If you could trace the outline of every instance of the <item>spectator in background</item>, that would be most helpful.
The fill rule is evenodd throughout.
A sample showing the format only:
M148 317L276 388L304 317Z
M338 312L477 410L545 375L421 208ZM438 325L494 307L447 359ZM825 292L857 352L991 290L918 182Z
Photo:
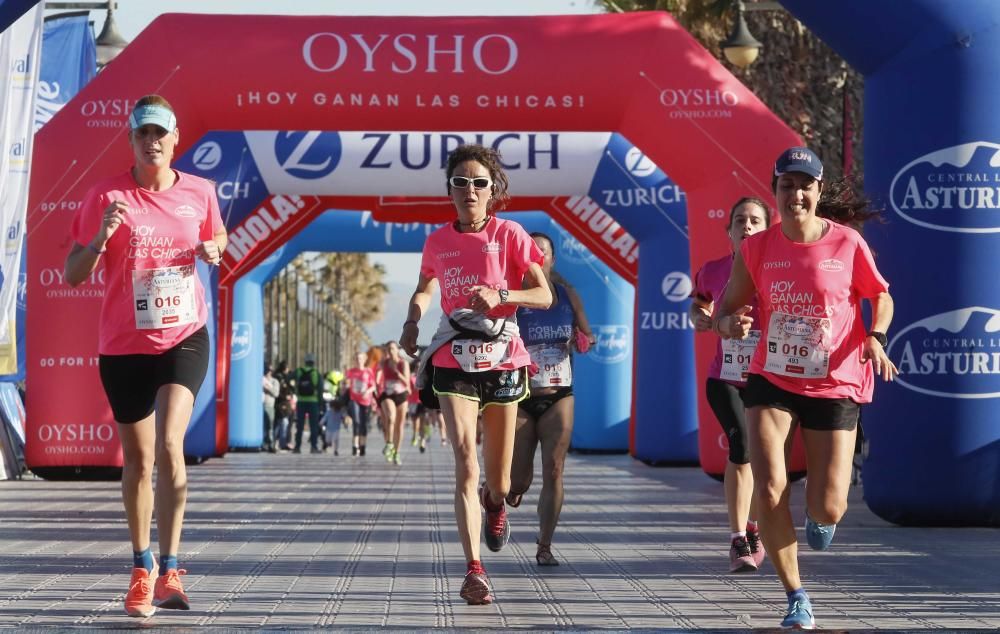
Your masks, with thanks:
M309 420L311 453L321 453L318 444L320 439L319 428L319 404L322 386L321 377L319 372L315 365L315 357L313 353L306 353L304 360L304 366L296 369L294 388L297 397L296 408L296 427L294 453L301 453L302 438L306 419Z
M276 400L280 393L280 383L273 373L273 367L269 362L265 364L265 372L262 381L263 397L264 429L262 450L272 453L276 452L275 441L275 414Z
M279 382L279 393L275 403L276 428L277 444L280 449L289 450L290 422L291 418L294 414L294 392L287 360L280 360L273 377Z

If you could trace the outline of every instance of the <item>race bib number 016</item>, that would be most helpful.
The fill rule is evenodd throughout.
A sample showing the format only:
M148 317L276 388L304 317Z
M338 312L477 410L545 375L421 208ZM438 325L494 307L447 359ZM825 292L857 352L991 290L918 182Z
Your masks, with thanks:
M548 387L564 387L572 385L572 367L568 344L560 343L556 344L537 344L527 347L532 360L538 367L538 372L531 377L530 385L537 388Z
M195 265L180 266L151 269L139 269L132 272L136 329L158 329L171 328L193 323L197 320L197 311L195 297Z
M742 339L722 339L722 362L720 374L721 379L729 381L746 382L752 357L760 339L761 331L757 330L750 330L746 338Z
M775 312L770 317L767 340L767 350L765 370L779 375L802 378L824 378L828 375L832 324L829 318L803 317Z
M456 339L451 341L451 352L463 371L470 372L485 372L493 369L508 359L509 339L501 337L492 342L473 339Z

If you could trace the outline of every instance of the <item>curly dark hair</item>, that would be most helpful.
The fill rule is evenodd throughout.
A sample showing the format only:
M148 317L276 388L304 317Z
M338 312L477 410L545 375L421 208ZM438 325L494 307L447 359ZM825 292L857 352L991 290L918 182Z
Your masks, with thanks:
M468 161L476 161L488 169L492 183L490 200L488 204L488 211L492 212L502 210L510 198L508 191L509 181L503 166L501 154L495 149L475 144L460 145L449 155L446 168L447 193L451 195L450 179L458 164Z
M764 213L766 227L770 227L771 223L771 209L762 199L755 197L742 197L731 207L727 229L732 227L733 220L736 210L744 204L753 204L759 207Z
M884 222L879 210L874 208L871 201L863 192L860 181L846 176L835 181L824 184L817 207L817 216L828 219L840 224L859 230L865 222L876 219L880 222Z

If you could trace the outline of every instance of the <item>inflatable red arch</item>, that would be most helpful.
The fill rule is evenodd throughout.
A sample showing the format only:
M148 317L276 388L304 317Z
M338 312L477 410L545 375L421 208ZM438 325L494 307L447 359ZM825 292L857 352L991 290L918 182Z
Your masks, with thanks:
M60 282L72 215L91 183L125 169L130 163L124 120L138 96L159 92L174 105L180 124L179 155L210 130L414 130L434 132L461 130L521 130L574 132L617 132L632 142L686 192L692 270L727 251L724 211L742 195L770 196L768 175L774 156L799 139L665 12L610 15L497 18L465 17L432 18L227 16L174 14L161 16L39 133L34 155L28 221L28 300L32 315L28 335L28 424L61 426L60 433L99 437L98 425L111 423L102 398L96 370L96 337L99 285L70 289ZM545 209L627 279L635 280L635 268L607 256L607 244L583 226L567 207L565 195L513 199L514 209ZM367 196L334 197L325 202L344 208L369 209L386 221L441 221L451 210L428 199L423 205L399 207L374 192ZM226 261L220 274L225 282L275 248L280 238L274 237L240 263ZM78 466L109 464L107 455L77 454L69 457L49 456L43 460ZM703 373L714 349L709 337L697 337L698 374ZM219 417L225 417L225 354L221 354L218 377ZM228 350L229 325L223 317L219 326L219 350ZM219 424L218 451L226 451L225 424ZM698 406L702 420L713 420L703 399ZM714 432L700 437L702 445L716 443Z

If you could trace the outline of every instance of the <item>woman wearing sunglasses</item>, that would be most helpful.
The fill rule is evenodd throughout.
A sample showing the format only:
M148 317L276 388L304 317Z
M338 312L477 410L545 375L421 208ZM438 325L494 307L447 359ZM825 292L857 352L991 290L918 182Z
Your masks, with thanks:
M497 151L477 145L463 145L451 153L446 167L447 188L458 218L430 235L425 244L417 287L411 299L400 341L404 350L412 355L417 351L418 323L430 304L434 290L440 286L443 317L427 350L421 356L418 383L425 406L441 408L456 460L455 510L459 533L468 567L460 595L470 604L485 604L493 602L492 589L480 560L478 536L482 522L478 506L483 505L486 515L485 542L494 553L506 545L510 532L504 501L509 491L517 404L529 395L527 367L532 362L517 329L515 314L519 306L544 309L551 305L552 296L542 270L543 254L520 225L493 215L507 200L508 179ZM485 483L477 493L480 472L476 449L476 425L480 411L484 420L483 450Z

